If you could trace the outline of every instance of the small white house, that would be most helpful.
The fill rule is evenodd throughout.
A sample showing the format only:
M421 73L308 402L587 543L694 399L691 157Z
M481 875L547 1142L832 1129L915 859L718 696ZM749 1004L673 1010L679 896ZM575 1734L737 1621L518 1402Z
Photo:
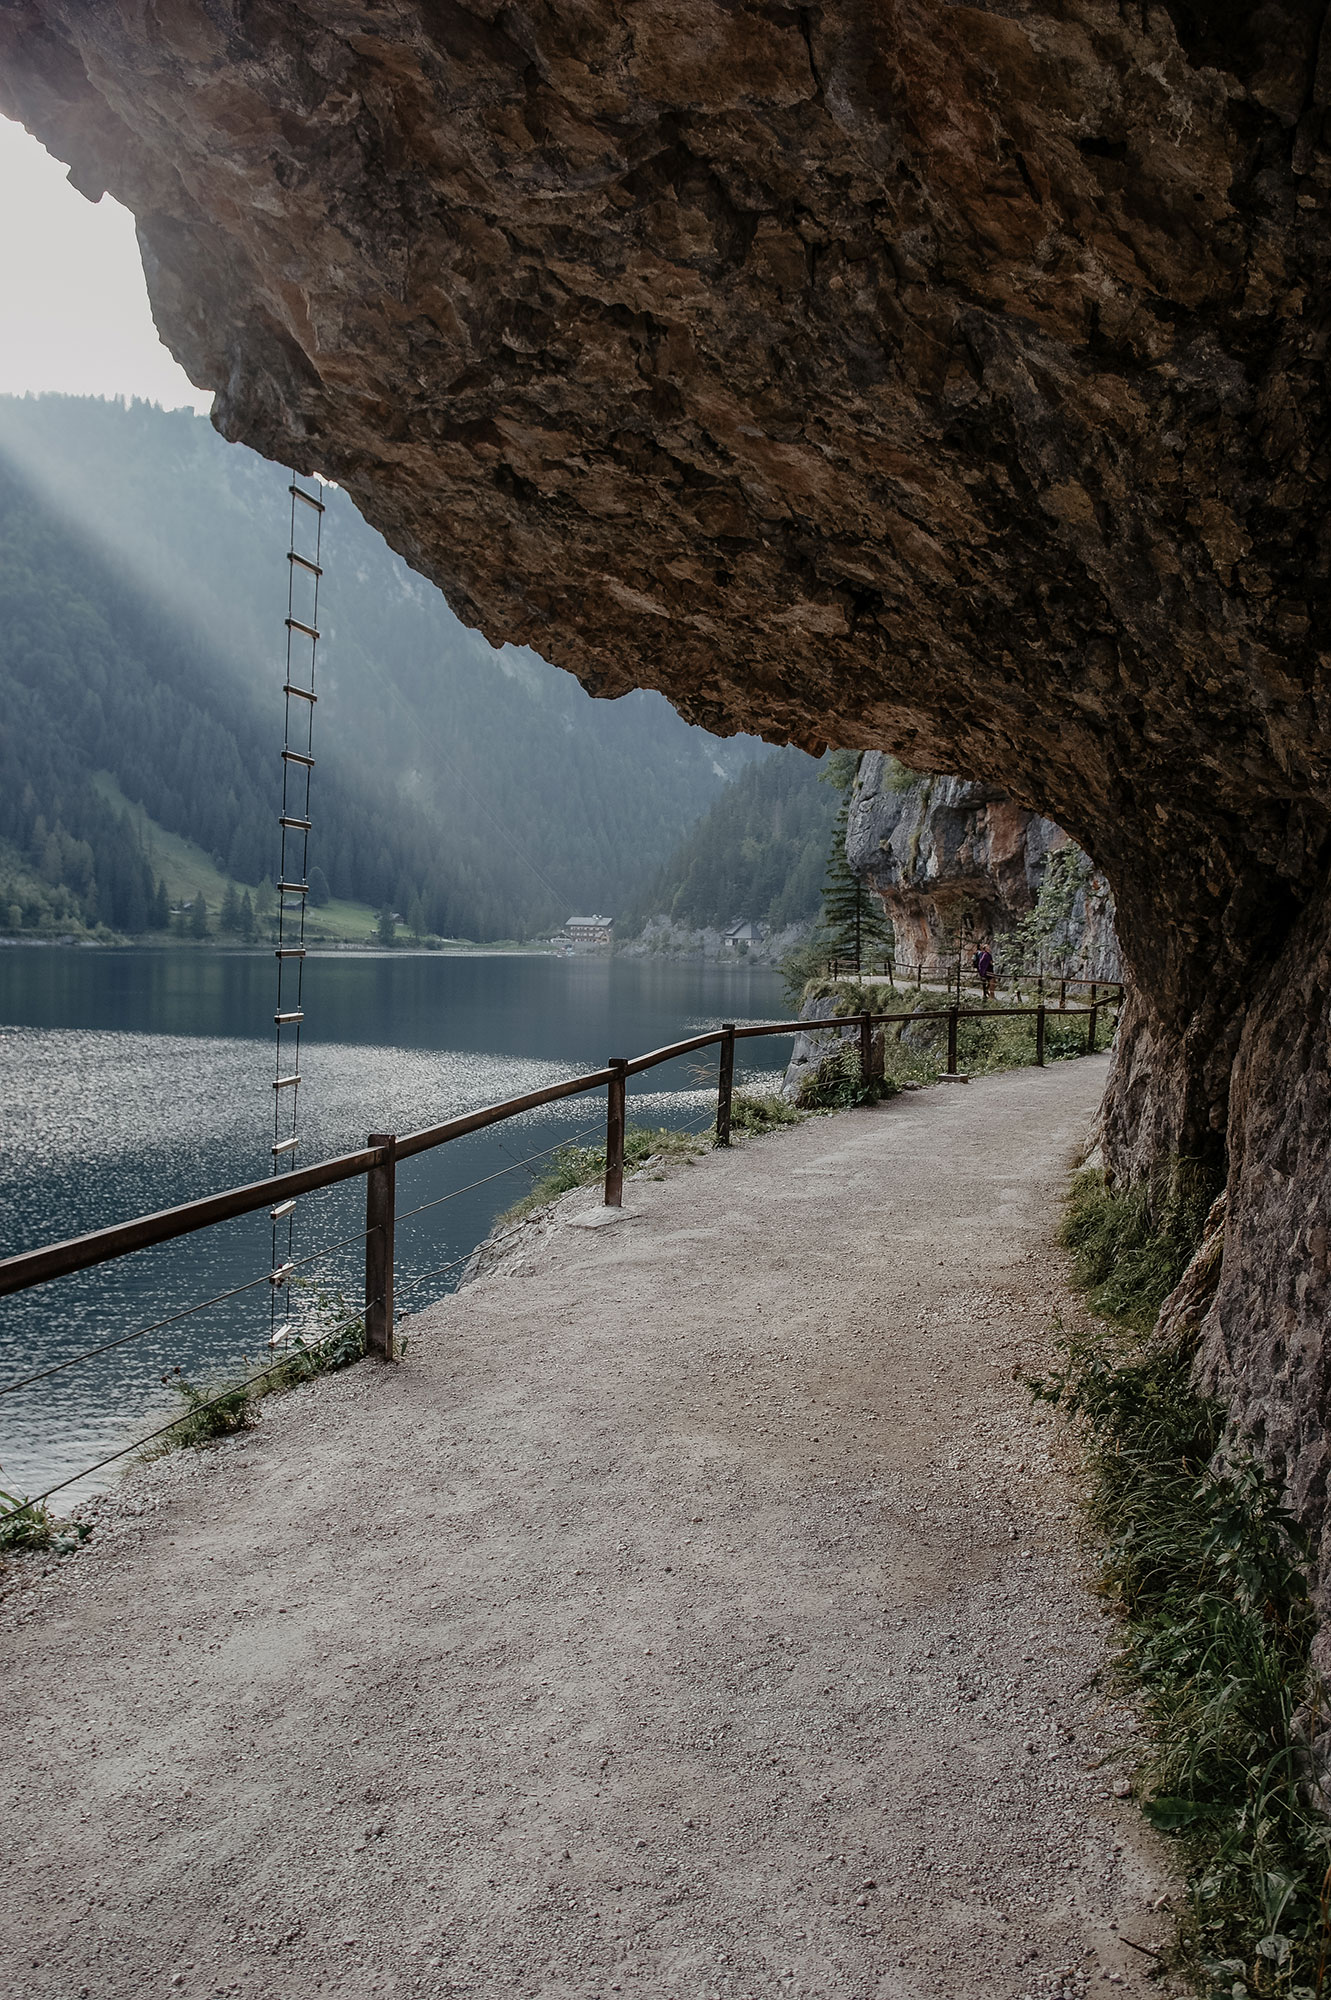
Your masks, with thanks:
M734 950L762 942L763 934L760 926L748 920L740 920L733 924L725 933L726 948Z
M575 943L608 945L612 940L613 918L603 915L571 916L564 928L564 935L570 941Z

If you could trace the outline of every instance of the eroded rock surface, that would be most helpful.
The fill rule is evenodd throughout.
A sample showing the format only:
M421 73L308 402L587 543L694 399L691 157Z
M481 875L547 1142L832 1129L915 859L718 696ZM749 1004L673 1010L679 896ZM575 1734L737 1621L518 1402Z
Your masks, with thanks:
M1326 644L1330 41L1320 0L1277 0L1253 9L1018 0L1005 7L843 0L811 9L687 0L462 6L410 0L175 0L169 5L12 0L0 17L0 95L96 195L106 187L136 212L157 320L233 437L344 481L369 517L492 638L529 642L606 694L650 684L709 727L896 751L911 765L990 782L1067 829L1110 879L1132 981L1104 1144L1120 1173L1182 1153L1237 1175L1217 1316L1236 1369L1269 1337L1284 1343L1268 1399L1297 1458L1318 1453L1326 1254L1307 1215L1325 1195L1326 903L1331 809L1331 675Z
M1067 910L1049 910L1049 932L1034 948L1043 964L1093 978L1118 979L1121 973L1109 884L1070 844L1067 835L1051 821L1020 806L994 786L960 779L910 773L880 752L862 758L847 821L847 854L851 865L880 895L894 923L898 964L949 957L956 948L959 922L968 922L967 936L997 941L1036 911L1051 855L1068 850L1079 871L1068 883Z

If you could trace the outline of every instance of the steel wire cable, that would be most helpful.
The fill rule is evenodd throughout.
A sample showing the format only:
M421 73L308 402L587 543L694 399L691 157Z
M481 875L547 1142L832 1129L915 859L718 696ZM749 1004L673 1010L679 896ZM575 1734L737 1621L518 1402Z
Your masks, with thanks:
M434 1277L445 1274L466 1264L475 1256L483 1245L477 1245L473 1249L443 1265L422 1273L418 1273L396 1285L395 1290L398 1294L408 1291ZM678 1127L660 1129L672 1129L680 1131L695 1131L711 1124L714 1115L709 1107L700 1120L696 1119ZM484 1239L494 1247L497 1247L512 1239L520 1232L521 1224L517 1224L513 1229L494 1239ZM584 1128L585 1131L599 1130L599 1126ZM514 1164L523 1166L529 1162L524 1161ZM530 1158L544 1157L542 1155L534 1155ZM561 1143L570 1144L574 1142L570 1140ZM504 1169L505 1173L513 1169ZM556 1147L547 1150L558 1150ZM418 1210L410 1213L422 1212Z
M154 1322L0 1386L0 1398L165 1328L271 1281L269 1272L204 1300L195 1303ZM292 1268L297 1269L350 1244L364 1239L369 1231L361 1231L327 1245L305 1257L293 1261Z
M8 1395L21 1388L59 1373L80 1363L163 1329L208 1308L269 1282L266 1273L241 1285L185 1308L158 1321L106 1342L0 1387L0 1397Z
M143 1449L146 1445L178 1429L201 1411L213 1408L259 1381L290 1366L293 1358L288 1355L280 1361L246 1376L244 1380L210 1398L201 1401L179 1417L34 1495L25 1497L13 1508L0 1511L0 1524L12 1515L43 1504L47 1499L123 1458ZM382 1296L327 1330L316 1345L300 1349L302 1353L313 1354L337 1333L361 1320L371 1306L382 1302Z
M470 1251L446 1264L416 1275L395 1286L396 1293L401 1294L430 1279L446 1273L468 1263L478 1252L482 1245L477 1245ZM516 1229L495 1240L501 1242L508 1240L509 1236L517 1233Z
M401 1223L499 1178L522 1168L576 1143L580 1139L600 1129L600 1119L594 1124L587 1126L549 1147L512 1163L504 1168L409 1210L396 1214L395 1223Z
M0 1398L173 1325L271 1281L267 1273L129 1332L1 1386ZM551 1146L480 1179L397 1216L394 1221L401 1222L531 1164L599 1130L599 1120ZM369 1231L361 1230L327 1244L299 1259L289 1260L293 1269L300 1269L354 1243L363 1242ZM423 1276L429 1276L456 1267L451 1263ZM417 1283L417 1279L403 1281L406 1285ZM466 1262L470 1253L456 1262Z
M354 1233L323 1246L319 1249L299 1259L292 1260L292 1269L298 1269L352 1243L363 1241L373 1231L366 1229Z

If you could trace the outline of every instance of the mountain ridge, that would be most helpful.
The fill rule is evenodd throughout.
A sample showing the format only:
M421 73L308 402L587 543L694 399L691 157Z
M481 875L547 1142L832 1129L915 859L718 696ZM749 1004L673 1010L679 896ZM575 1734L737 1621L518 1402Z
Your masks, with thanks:
M105 767L128 799L170 832L195 840L235 882L255 885L274 869L288 517L287 475L242 447L227 445L193 414L79 398L0 398L0 780L0 831L40 872L35 823L101 844L110 880L136 874L127 835L85 791L91 770ZM726 777L762 751L748 739L724 743L681 721L658 695L595 703L571 678L525 650L490 648L359 519L346 496L327 488L312 860L323 868L336 897L403 909L420 900L431 932L480 938L533 936L584 903L623 908L720 790ZM90 913L120 929L139 929L139 888L120 886Z

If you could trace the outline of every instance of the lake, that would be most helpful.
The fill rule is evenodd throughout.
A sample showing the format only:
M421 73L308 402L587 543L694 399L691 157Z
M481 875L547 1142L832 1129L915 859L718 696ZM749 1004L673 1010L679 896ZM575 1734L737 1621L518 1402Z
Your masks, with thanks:
M11 1254L264 1176L271 1170L274 972L271 952L11 946L0 952L0 1254ZM312 954L306 965L300 1099L301 1163L360 1146L371 1131L409 1131L719 1024L783 1018L780 979L765 969L659 959L367 952ZM203 1382L269 1350L271 1225L264 1211L0 1301L0 1490L39 1493L151 1429L173 1411L167 1371ZM604 1091L546 1108L406 1162L397 1170L398 1213L436 1203L397 1228L397 1302L408 1310L452 1288L467 1254L543 1170L552 1147L603 1140ZM354 1311L363 1288L363 1180L305 1196L297 1209L294 1254L300 1260L356 1235L302 1268L321 1296ZM715 1055L707 1050L630 1081L631 1119L703 1130L714 1114ZM744 1046L746 1071L780 1070L790 1043L779 1037ZM129 1334L122 1345L14 1391L9 1384ZM138 1330L247 1283L252 1288L170 1325ZM63 1492L61 1506L113 1478L115 1470Z

